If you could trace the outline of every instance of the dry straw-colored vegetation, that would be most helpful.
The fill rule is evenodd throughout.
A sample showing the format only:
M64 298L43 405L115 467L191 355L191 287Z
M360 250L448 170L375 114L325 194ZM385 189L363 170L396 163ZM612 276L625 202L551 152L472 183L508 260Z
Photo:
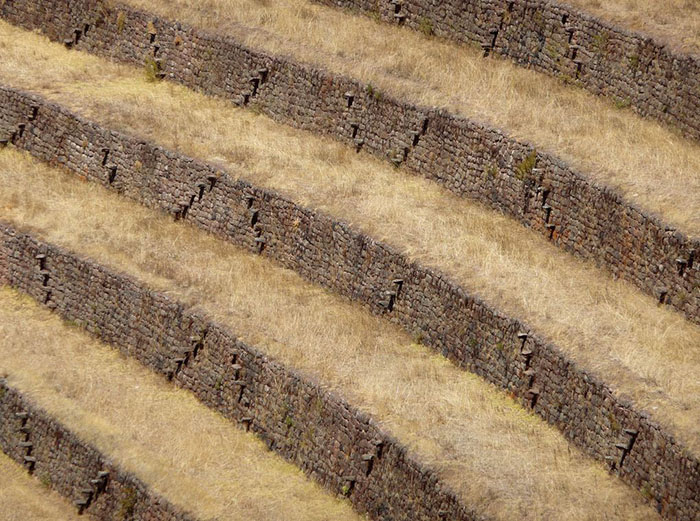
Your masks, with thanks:
M318 521L344 520L358 521L362 518L351 510L349 503L332 497L318 485L307 479L300 470L270 452L262 441L238 428L200 403L188 392L177 389L131 359L125 359L115 351L93 340L81 331L63 324L57 316L39 307L31 300L7 289L0 289L0 336L2 340L0 373L6 373L9 384L19 389L83 439L92 443L123 468L133 473L173 503L187 509L203 520ZM51 519L73 519L59 516Z
M48 482L46 477L37 479L29 476L26 470L4 454L0 453L0 521L78 521L79 518L74 507L67 501L56 493L49 490L46 486Z
M442 478L465 498L465 502L499 519L622 520L654 519L657 514L641 504L642 497L570 445L560 433L479 378L460 370L425 346L414 344L407 334L356 305L302 280L293 272L279 268L270 260L241 251L233 246L109 192L99 186L36 163L14 150L0 152L0 182L5 188L0 195L0 218L23 224L49 240L139 277L150 285L198 307L239 333L241 337L332 388L372 415L425 462L438 469ZM107 406L104 400L135 401L130 413L136 426L146 423L143 411L161 400L150 399L142 384L139 396L123 398L129 389L115 393L116 380L125 378L117 365L126 363L116 357L105 374L67 348L57 349L24 320L7 320L6 330L29 336L27 342L13 351L4 353L0 365L14 364L12 374L44 373L37 368L47 367L46 381L57 379L73 390L75 381L105 382L110 396L95 398L80 388L70 394L75 401L85 396L101 410ZM170 434L150 437L152 449L171 451ZM187 432L196 439L197 448L210 446L187 427L173 427L166 432ZM179 418L191 416L178 406ZM208 425L209 419L195 424Z
M567 2L603 19L611 21L629 29L644 32L658 40L667 44L670 48L697 55L700 51L700 0L567 0Z
M700 351L700 327L689 324L680 314L656 306L653 299L558 250L544 239L504 217L445 192L434 183L398 172L384 163L353 152L339 144L281 126L261 116L169 84L146 83L139 72L49 44L41 38L0 24L0 38L5 58L0 64L0 80L36 91L106 123L146 136L195 156L220 162L242 173L253 182L284 191L298 201L333 214L406 252L410 257L437 267L513 316L521 317L559 344L568 354L673 429L688 446L700 452Z
M313 4L306 0L234 0L174 1L126 0L130 4L209 29L236 36L250 44L272 52L287 54L360 79L385 92L426 105L444 107L470 118L483 121L504 129L513 136L530 141L540 150L551 152L605 184L619 188L628 199L660 215L693 236L700 236L700 214L690 210L700 207L700 145L653 121L637 117L623 102L618 104L564 84L560 80L522 68L505 59L484 60L479 50L427 37L411 30L376 22L368 18Z

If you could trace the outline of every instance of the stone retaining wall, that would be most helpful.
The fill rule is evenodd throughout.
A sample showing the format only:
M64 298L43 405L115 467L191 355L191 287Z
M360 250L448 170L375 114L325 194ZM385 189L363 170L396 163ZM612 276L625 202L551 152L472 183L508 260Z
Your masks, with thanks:
M380 314L424 338L424 342L462 366L511 392L596 459L607 459L624 480L645 491L670 518L691 519L697 503L700 468L697 458L687 453L666 431L629 403L615 396L603 382L578 366L557 347L538 337L526 324L503 315L442 274L410 261L390 248L325 215L301 207L271 191L259 189L203 163L143 141L108 130L35 97L5 89L0 91L3 116L13 122L29 113L33 118L13 142L41 159L62 166L151 207L160 208L240 246L272 258L310 280L365 304L373 313ZM632 452L625 451L624 465L617 444L627 441L624 429L639 431Z
M39 478L41 482L71 500L79 512L88 514L94 519L108 521L196 521L195 517L174 506L153 491L137 478L121 469L91 444L86 442L48 414L4 380L0 379L0 448L6 454Z
M596 94L608 96L622 104L629 104L641 115L650 116L678 128L688 137L700 140L700 56L680 53L667 49L665 45L644 34L630 31L561 2L545 0L401 0L397 2L370 0L311 0L318 3L359 10L393 23L460 42L481 46L485 55L493 53L508 57L520 64L579 85Z
M255 107L278 121L333 137L390 160L399 166L439 182L455 193L478 200L519 220L574 254L596 262L685 314L689 319L700 323L700 238L691 238L622 198L616 191L598 185L553 156L535 151L530 144L513 140L499 131L440 110L419 107L385 96L360 82L281 57L246 48L231 38L218 36L121 5L89 0L6 0L0 8L0 17L30 29L40 28L50 37L72 47L142 65L147 62L151 72L206 92Z
M430 469L414 459L402 445L381 430L373 420L321 386L272 360L256 349L238 340L231 331L163 294L151 291L134 279L77 256L63 249L18 232L0 221L0 249L9 254L9 265L0 279L53 309L63 317L79 324L102 340L118 346L123 352L195 394L200 400L243 428L260 436L268 446L335 493L347 496L357 510L379 520L439 519L481 521L483 517L472 515Z

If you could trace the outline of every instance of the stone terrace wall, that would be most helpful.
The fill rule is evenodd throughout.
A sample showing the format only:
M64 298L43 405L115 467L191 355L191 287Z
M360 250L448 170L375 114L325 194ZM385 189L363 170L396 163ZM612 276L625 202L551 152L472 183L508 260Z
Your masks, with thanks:
M700 140L700 57L674 52L646 35L629 31L588 14L564 3L547 0L402 0L397 2L369 0L312 0L318 3L365 11L388 21L464 43L480 45L487 56L491 52L511 58L519 64L580 85L594 93L608 96L619 102L628 103L639 113L677 127L688 137Z
M334 492L347 496L356 508L378 520L407 520L426 519L483 520L465 509L433 472L414 459L405 448L385 433L369 418L332 393L270 359L256 349L238 340L232 332L160 293L150 291L135 280L59 248L18 232L0 222L0 244L10 252L9 267L5 275L6 282L53 309L65 318L77 322L104 341L118 346L123 352L193 392L199 399L245 429L257 433L268 446Z
M345 141L445 185L452 192L475 199L518 219L576 255L595 261L680 311L695 322L700 322L700 238L690 238L657 218L632 205L613 190L598 186L554 157L535 151L531 145L513 140L500 132L440 110L422 108L384 96L356 81L283 58L245 48L232 39L214 35L123 6L110 7L94 0L6 0L0 11L1 17L30 29L41 28L49 37L77 48L139 64L147 62L171 79L244 105L252 105L277 120Z
M143 482L122 470L92 445L84 441L36 405L29 399L0 379L0 449L53 489L73 501L78 511L90 514L92 518L107 521L195 521L195 517L179 509L149 489ZM99 481L91 484L91 480Z
M311 281L365 304L369 309L424 337L426 343L461 366L469 369L513 393L595 458L610 460L622 478L655 499L661 511L673 519L691 519L697 509L700 463L648 416L613 394L598 378L586 372L554 346L532 333L527 325L503 315L443 275L406 259L403 255L333 219L301 207L271 191L258 189L209 165L87 122L63 109L32 96L6 89L0 91L1 120L16 122L30 114L33 118L13 143L40 158L66 168L147 205L167 211L229 241L272 258ZM640 433L621 467L618 443L627 441L623 429L635 430Z

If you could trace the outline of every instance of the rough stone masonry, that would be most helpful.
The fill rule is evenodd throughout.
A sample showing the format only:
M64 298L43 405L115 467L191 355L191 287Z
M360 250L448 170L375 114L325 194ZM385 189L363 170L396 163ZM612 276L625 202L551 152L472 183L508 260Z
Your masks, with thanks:
M176 507L154 492L140 480L122 469L92 445L82 439L4 380L0 378L0 449L11 458L41 479L42 483L71 500L79 513L88 513L95 519L102 521L197 521L195 517Z
M503 133L445 111L415 106L372 91L360 82L281 57L277 57L243 46L230 37L222 37L122 5L91 0L7 0L0 8L0 17L27 28L43 30L49 37L73 47L142 65L147 61L161 76L244 105L253 105L276 120L339 139L438 182L459 195L470 197L510 216L550 238L552 242L581 257L594 260L618 276L622 276L663 303L683 312L689 319L700 323L700 238L690 237L652 214L632 204L615 191L594 182L551 155L538 152L528 143L514 140Z
M639 114L652 117L678 128L688 137L700 140L700 57L673 51L647 35L629 31L562 2L546 0L312 0L318 3L337 6L379 15L384 20L463 43L482 46L485 57L492 53L511 58L517 63L583 87L596 94L608 96L619 103L631 105Z
M139 281L0 223L0 258L7 260L0 267L0 284L9 284L100 338L177 384L193 392L201 401L244 429L260 436L268 447L296 465L334 493L348 497L357 510L379 520L445 519L467 521L485 521L464 506L433 470L416 460L403 445L378 427L372 419L311 379L271 359L256 348L238 340L232 331L165 295L148 289ZM15 408L6 414L5 430L0 422L0 443L9 454L21 462L23 449L16 445L18 433L10 421ZM51 436L42 436L33 424L32 440L37 449L32 453L38 467L52 466L46 460L53 444Z
M258 254L267 255L312 281L358 301L410 331L421 331L426 343L454 361L506 389L563 432L571 440L598 459L611 461L621 477L637 488L648 490L662 512L683 520L697 507L698 460L644 413L618 397L604 383L581 368L555 346L539 338L528 326L498 312L440 273L410 261L392 249L325 215L303 208L273 192L256 188L207 164L88 122L64 109L33 96L4 89L3 110L12 117L32 117L22 132L15 135L13 142L42 159L55 163L152 207L159 208ZM128 294L127 287L112 289L119 294ZM619 444L626 442L631 450L620 451ZM122 306L114 305L110 312L117 313ZM40 291L52 291L49 285Z

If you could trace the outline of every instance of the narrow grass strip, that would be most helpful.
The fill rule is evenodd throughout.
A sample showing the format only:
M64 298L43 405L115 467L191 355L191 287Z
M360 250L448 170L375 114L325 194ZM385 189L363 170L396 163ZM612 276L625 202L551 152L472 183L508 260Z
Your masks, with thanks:
M42 480L28 476L26 468L11 460L5 454L0 454L0 507L1 505L0 517L1 521L52 521L56 520L69 521L78 521L79 518L76 509L58 494L49 490L47 480Z

